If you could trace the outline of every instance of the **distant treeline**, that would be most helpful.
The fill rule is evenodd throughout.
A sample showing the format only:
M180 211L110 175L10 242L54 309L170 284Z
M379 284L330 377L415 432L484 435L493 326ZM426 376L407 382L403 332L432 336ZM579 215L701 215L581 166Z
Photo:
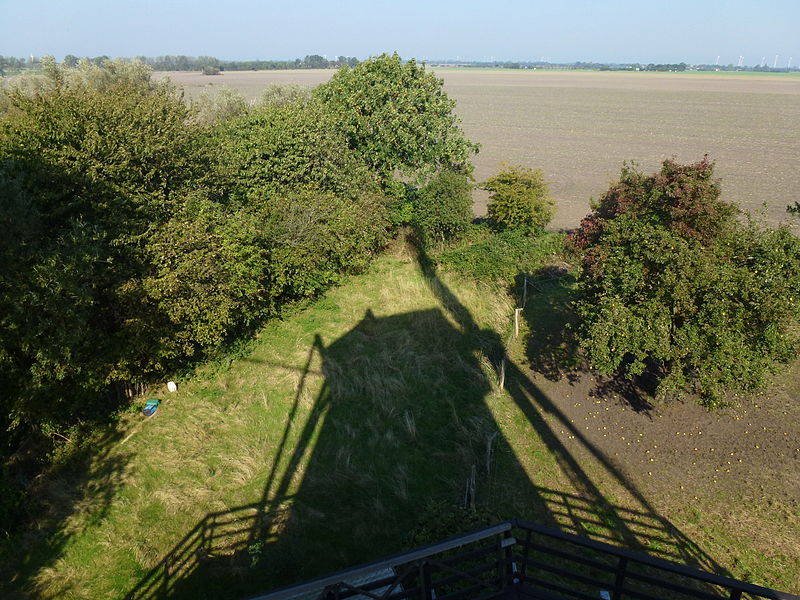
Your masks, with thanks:
M340 56L330 60L320 55L310 55L292 60L259 60L225 61L212 56L165 55L154 57L141 56L117 59L128 62L139 61L158 71L199 71L209 74L227 71L301 69L337 69L343 66L355 67L360 61L355 57ZM771 67L764 65L748 66L707 64L669 63L610 63L577 61L570 63L555 63L543 61L466 61L435 60L427 63L433 66L477 68L620 71L655 71L666 72L699 71L742 71L775 73L800 72L800 67ZM39 57L20 58L0 56L0 76L41 69ZM111 58L107 55L80 58L74 55L67 54L62 64L68 67L76 67L81 59L100 66Z
M345 66L355 67L360 61L355 57L339 56L332 60L319 55L310 55L292 60L266 60L224 61L212 56L203 56L167 55L154 57L140 56L118 59L129 62L138 61L146 64L156 71L202 71L208 73L223 71L301 69L323 69L338 68ZM0 56L0 75L41 69L41 59L37 57L21 58ZM67 54L64 58L62 65L72 68L76 67L82 59L100 67L106 61L110 60L110 56L83 57Z
M524 69L562 70L631 71L712 71L744 71L782 73L789 72L800 72L800 66L774 68L762 65L758 66L712 65L705 64L695 65L684 63L661 63L657 64L629 63L606 63L577 61L569 63L555 63L544 61L462 61L437 60L428 62L430 66L447 67L480 68Z

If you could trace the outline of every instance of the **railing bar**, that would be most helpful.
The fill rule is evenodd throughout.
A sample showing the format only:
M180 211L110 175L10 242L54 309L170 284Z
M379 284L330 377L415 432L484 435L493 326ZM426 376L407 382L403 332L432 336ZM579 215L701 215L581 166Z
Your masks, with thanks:
M662 595L656 596L652 596L645 592L634 589L624 588L623 593L626 598L631 596L643 599L644 600L660 600L665 597ZM713 596L712 598L715 600L725 600L725 596ZM680 594L683 591L678 590Z
M601 588L610 586L610 582L606 581L602 581L574 573L572 571L530 559L525 559L529 566L533 566L543 570L563 576L567 579L576 581Z
M502 523L451 538L407 552L396 554L387 558L374 561L326 576L320 577L302 584L287 586L268 593L250 597L248 600L288 600L293 597L305 593L311 593L343 580L365 575L388 568L393 568L406 564L500 534L512 528L512 523L507 521Z
M548 554L557 556L586 565L613 572L616 570L616 566L571 554L565 551L559 550L539 544L531 542L528 547L542 551Z
M678 583L674 583L661 579L647 575L628 571L626 575L628 579L634 579L645 582L658 587L662 587L690 595L699 598L710 600L717 600L724 597L717 594L713 594L700 590L696 590L684 585Z
M484 564L469 570L461 571L446 576L440 579L433 581L432 584L434 587L441 586L460 580L464 575L473 576L491 570L497 565L493 563Z
M437 597L437 600L454 600L465 596L471 600L477 600L478 597L490 598L503 591L498 587L493 590L486 592L484 596L476 596L472 595L475 591L483 590L485 586L479 585L473 585L473 586L442 595ZM499 586L499 581L495 581L495 585Z
M450 565L480 557L491 553L497 550L500 545L496 543L490 546L484 546L470 550L467 552L458 554L457 556L444 558L438 561L440 563Z
M364 583L355 587L368 593L372 592L373 590L390 586L396 588L403 582L397 580L397 576L392 576ZM343 585L349 587L354 587L351 583L343 581L337 585Z
M336 593L336 597L342 599L349 598L364 593L368 594L371 596L376 595L362 586L354 586L340 581L338 584L329 588L328 593ZM416 586L412 588L399 588L403 590L394 592L388 596L377 596L382 600L406 600L419 593L422 588Z
M723 587L734 589L770 600L800 600L800 596L778 591L714 574L705 572L672 562L642 554L626 549L563 532L541 525L522 520L515 519L511 522L519 528L530 528L533 532L604 552L621 557L625 557L632 561Z
M528 575L526 575L523 580L526 583L534 583L539 586L543 586L583 600L597 600L597 596L591 596L582 592L570 589L555 583L551 582L537 580L532 578ZM539 598L542 592L537 590L534 597Z
M466 577L470 579L475 581L478 585L486 587L488 584L480 580L479 578L472 575L466 571L462 571L447 565L431 560L426 564L432 565L438 567L440 571L448 570L463 577Z

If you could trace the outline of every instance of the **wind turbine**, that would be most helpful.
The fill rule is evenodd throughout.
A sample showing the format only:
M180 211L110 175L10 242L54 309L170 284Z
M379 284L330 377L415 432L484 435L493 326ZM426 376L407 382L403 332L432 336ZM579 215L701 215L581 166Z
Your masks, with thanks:
M743 65L744 57L741 55L740 55L737 66L740 67L744 66Z
M777 68L778 60L779 55L777 54L776 53L774 61L773 68Z

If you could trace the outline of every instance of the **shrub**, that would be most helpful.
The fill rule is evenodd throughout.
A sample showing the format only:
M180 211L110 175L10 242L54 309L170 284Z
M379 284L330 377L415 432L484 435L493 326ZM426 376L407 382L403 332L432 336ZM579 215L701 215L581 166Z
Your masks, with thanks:
M516 230L511 230L497 233L485 226L473 226L465 237L446 249L433 254L433 260L442 267L472 278L489 282L500 281L510 283L521 273L533 273L543 266L549 258L562 253L564 236L556 233L547 233L534 238Z
M239 91L226 87L222 87L212 95L207 92L203 92L190 102L194 113L192 120L197 123L204 125L215 125L221 122L246 113L248 109L248 104L245 98Z
M354 151L349 148L343 134L338 132L326 109L316 102L299 101L280 104L262 105L241 116L223 122L216 130L210 143L218 149L222 182L236 201L244 204L255 201L262 201L286 189L322 191L353 198L378 192L377 180Z
M295 83L276 83L268 85L263 92L259 101L259 106L280 106L309 101L311 97L311 91L307 88Z
M428 184L419 191L414 207L413 222L425 243L435 240L445 241L463 234L468 228L473 218L472 207L472 187L466 175L450 171L443 171L435 176Z
M344 198L328 193L306 191L271 197L268 202L258 202L233 210L195 194L182 211L152 237L147 248L157 269L143 282L142 293L155 308L151 313L156 320L149 328L153 336L152 345L159 350L160 368L173 367L191 356L199 356L277 313L290 301L315 296L337 282L343 274L357 272L366 267L375 250L383 244L386 230L385 209L381 197L365 195L355 198Z
M501 229L518 229L530 233L539 232L550 222L554 213L554 201L548 197L548 186L544 181L542 171L521 167L509 166L504 168L496 175L483 183L483 187L491 193L487 209L490 220Z
M109 64L109 73L84 65L66 75L53 66L48 85L32 95L21 89L8 92L9 107L0 119L0 182L4 239L0 276L7 285L0 286L0 361L4 363L5 411L15 424L74 418L83 418L92 412L90 398L97 397L113 382L136 379L152 358L151 333L144 325L148 309L138 285L150 268L143 251L147 238L181 208L187 187L204 187L211 162L193 130L185 125L190 111L169 86L153 85L142 76L141 67Z
M720 188L713 176L713 163L705 159L691 166L665 161L660 172L648 177L626 166L620 178L601 199L568 243L582 254L581 294L576 307L581 320L578 336L592 365L605 373L620 372L630 377L649 371L659 378L657 394L661 398L697 393L706 405L719 404L730 391L751 390L763 384L766 375L795 356L799 343L796 326L800 317L800 241L785 229L770 230L751 223L742 226L735 218L736 208L720 199Z

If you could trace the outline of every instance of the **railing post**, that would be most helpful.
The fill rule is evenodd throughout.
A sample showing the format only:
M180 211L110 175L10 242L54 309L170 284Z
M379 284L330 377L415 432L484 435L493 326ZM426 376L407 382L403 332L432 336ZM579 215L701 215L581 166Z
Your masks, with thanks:
M420 564L421 578L421 582L422 600L433 600L434 596L433 594L431 572L430 563L424 559Z
M526 527L526 542L523 554L523 559L521 567L521 572L522 580L524 583L527 573L527 562L529 558L529 551L532 535L532 531Z
M498 574L501 579L501 589L505 590L509 583L514 584L513 551L513 547L517 542L511 531L505 531L500 541L498 551Z
M615 581L612 596L612 600L621 600L622 589L625 583L626 571L628 559L625 557L620 557L617 568Z

